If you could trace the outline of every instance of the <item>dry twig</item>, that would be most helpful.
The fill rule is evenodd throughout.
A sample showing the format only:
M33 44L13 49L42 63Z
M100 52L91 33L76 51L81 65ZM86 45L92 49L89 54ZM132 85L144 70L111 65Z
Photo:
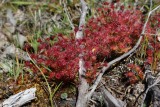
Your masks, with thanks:
M76 105L76 107L85 107L87 106L87 102L88 100L86 96L85 98L86 92L88 92L89 85L84 77L84 75L86 71L85 67L84 66L83 54L82 56L83 52L82 52L80 56L79 63L79 76L80 84L78 88L78 93L79 91L78 95L78 99ZM78 30L76 34L76 39L82 39L83 37L83 26L85 25L85 21L87 10L87 6L84 0L80 0L82 7L82 11L80 19L79 26Z

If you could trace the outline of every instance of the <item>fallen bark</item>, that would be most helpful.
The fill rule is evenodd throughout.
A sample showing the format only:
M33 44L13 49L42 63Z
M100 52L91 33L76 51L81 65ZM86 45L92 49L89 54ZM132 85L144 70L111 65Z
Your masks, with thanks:
M28 89L24 91L18 93L12 96L11 96L7 99L1 104L0 103L0 107L19 107L36 98L35 96L36 88L32 88Z

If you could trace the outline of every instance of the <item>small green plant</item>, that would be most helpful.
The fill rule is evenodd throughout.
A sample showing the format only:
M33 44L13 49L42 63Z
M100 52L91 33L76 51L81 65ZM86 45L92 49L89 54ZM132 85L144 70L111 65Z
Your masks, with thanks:
M6 66L8 66L9 70L8 71L9 75L14 78L15 81L17 81L17 79L20 75L21 73L22 77L22 81L23 79L23 75L24 77L23 72L24 64L22 64L24 63L20 64L18 59L16 56L16 61L13 61L12 66L11 64L7 64L6 62Z
M138 53L137 51L137 56L140 55L140 58L143 59L146 57L146 53L148 45L149 42L147 36L146 38L145 36L140 49Z

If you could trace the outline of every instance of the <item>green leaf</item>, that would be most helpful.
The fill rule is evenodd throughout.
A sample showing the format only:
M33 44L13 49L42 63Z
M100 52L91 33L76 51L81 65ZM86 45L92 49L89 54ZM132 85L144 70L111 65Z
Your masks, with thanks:
M34 41L32 41L31 45L33 48L35 52L36 53L37 53L39 44L35 39Z

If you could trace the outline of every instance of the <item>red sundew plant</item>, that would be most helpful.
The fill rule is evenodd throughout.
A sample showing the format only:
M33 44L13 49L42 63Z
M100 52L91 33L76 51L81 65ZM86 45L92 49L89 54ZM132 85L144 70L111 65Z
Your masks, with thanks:
M99 14L96 18L92 18L90 19L85 27L84 36L85 34L84 39L77 41L75 39L71 38L72 39L63 37L65 36L59 35L58 37L58 41L54 43L52 43L54 38L48 38L44 41L40 39L37 41L39 42L38 51L36 54L32 53L30 54L32 59L34 59L36 62L40 67L44 73L44 74L49 76L49 78L53 78L53 79L66 81L67 80L73 80L75 77L78 71L78 65L79 55L82 51L83 53L84 60L85 62L85 66L87 70L86 77L91 79L94 78L93 74L96 74L97 68L98 68L107 64L103 62L97 58L104 59L107 55L107 59L108 57L112 57L113 53L119 53L121 54L128 51L135 43L140 34L142 25L141 19L142 17L141 12L136 10L126 10L122 9L118 10L112 5L107 4L103 7L98 9ZM33 72L37 72L38 71L34 65L30 62L26 62L26 66L30 67L33 71ZM85 48L78 48L80 44L81 45ZM27 46L27 50L32 47Z
M126 72L124 72L122 78L122 82L125 82L125 85L129 85L137 83L139 81L144 79L144 74L143 70L139 65L133 64L128 64L127 67L131 69L130 70Z
M44 40L40 39L38 40L39 44L37 53L32 53L33 48L27 44L25 48L29 52L31 57L41 69L46 76L51 79L56 80L61 80L65 82L68 81L74 80L78 72L78 66L79 56L83 53L83 58L85 62L86 74L86 78L90 83L96 77L97 69L103 66L107 65L106 59L114 58L116 54L118 56L129 51L135 44L141 33L142 29L143 21L142 14L139 10L131 9L126 9L122 6L117 6L115 8L113 4L109 5L106 1L103 6L97 10L99 15L90 19L84 27L84 38L80 40L77 40L71 36L72 37L68 38L63 35L59 34L57 37L57 41L55 43L55 36L52 36ZM32 63L27 61L25 64L28 67L34 72L38 72L38 70Z
M70 80L74 80L76 74L78 70L78 53L79 53L76 45L75 40L66 38L62 35L58 35L58 42L55 42L54 38L52 37L44 39L46 40L39 39L38 41L40 45L38 46L38 50L37 54L31 53L30 55L31 57L41 69L45 75L48 75L50 79L63 80L63 81ZM33 72L38 72L38 69L30 62L28 61L24 64L27 66L31 68ZM32 47L26 46L27 50L28 50Z
M98 9L98 16L95 18L91 18L88 22L85 28L85 36L82 42L83 42L85 48L83 50L85 54L84 57L84 61L90 61L85 64L90 68L96 64L96 66L101 66L100 62L105 61L105 57L107 59L115 57L114 55L118 55L118 56L124 53L129 51L135 44L135 43L139 37L142 30L142 15L140 11L131 9L125 10L123 6L121 6L118 10L118 7L114 7L114 5L110 5L106 3L103 4L106 4L102 7Z

